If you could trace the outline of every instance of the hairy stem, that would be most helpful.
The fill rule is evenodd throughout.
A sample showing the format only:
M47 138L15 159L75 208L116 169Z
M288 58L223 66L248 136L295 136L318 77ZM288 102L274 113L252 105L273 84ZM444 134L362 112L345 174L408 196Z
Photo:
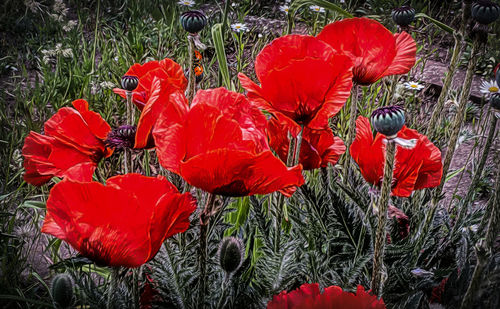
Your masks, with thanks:
M208 195L206 204L204 209L200 216L200 234L199 241L200 239L199 254L199 264L200 274L198 296L198 308L204 308L204 302L206 291L206 279L207 275L206 271L207 257L207 245L208 227L211 216L213 215L216 196L215 194L209 194Z
M457 33L454 33L454 37L455 41L452 54L451 60L445 78L444 78L442 90L435 106L435 108L431 117L426 134L431 140L436 133L437 128L441 121L442 117L442 113L446 99L447 99L450 87L452 83L454 75L458 66L462 48L463 48L463 40L461 35Z
M342 170L344 174L343 181L346 185L348 178L351 162L351 160L349 148L354 138L355 132L356 117L357 113L358 93L358 87L355 83L352 88L351 99L350 115L348 127L347 137L345 143L346 147L345 158Z
M111 269L110 282L108 293L107 304L106 308L109 309L113 308L114 306L113 307L114 294L117 287L118 282L118 278L119 268L117 267L112 267Z
M453 156L462 124L464 119L466 104L469 98L472 81L477 60L478 41L473 41L470 60L469 58L466 74L463 85L458 107L452 126L452 131L443 163L443 171L441 180L439 186L434 190L432 200L431 206L426 214L425 219L417 235L416 242L414 248L414 263L416 263L418 258L418 254L422 247L430 227L431 227L443 189L446 178Z
M188 66L187 65L189 71L188 74L188 83L187 94L186 96L188 100L188 101L190 105L195 94L196 82L193 65L193 57L195 49L194 39L193 35L189 34L188 35L188 51L189 55L188 57L189 61Z
M390 197L393 174L394 162L396 147L394 141L388 139L386 149L386 158L384 170L384 177L382 182L381 193L378 202L378 222L375 240L371 288L373 293L378 296L381 296L383 283L382 276L384 252L385 248L386 236L387 210Z

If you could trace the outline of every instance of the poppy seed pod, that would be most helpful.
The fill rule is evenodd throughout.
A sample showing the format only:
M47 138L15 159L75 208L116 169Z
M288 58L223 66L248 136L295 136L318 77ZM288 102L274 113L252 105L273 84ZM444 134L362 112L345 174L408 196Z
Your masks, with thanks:
M130 148L134 148L135 137L137 129L135 126L129 125L123 125L113 130L109 133L105 143L107 147L118 149Z
M380 107L374 111L371 116L371 121L372 125L376 131L388 137L394 136L400 131L403 126L405 122L405 118L404 111L401 107L397 106Z
M51 292L53 300L55 307L60 308L66 308L70 307L73 301L73 280L68 274L64 273L65 274L57 274L53 279L51 285Z
M481 24L486 25L491 23L498 19L500 15L500 6L492 1L486 0L477 0L472 4L471 9L471 14L473 19L477 22Z
M415 13L416 13L415 9L407 5L397 8L393 9L391 13L392 18L394 22L398 25L402 27L406 27L407 26L415 20Z
M190 33L193 34L200 32L206 25L207 23L207 19L204 13L198 10L194 10L192 11L188 11L181 14L180 19L181 24L184 29L185 30Z
M123 89L127 90L128 91L132 91L136 89L138 85L139 79L138 81L138 77L130 75L125 75L124 77L123 75L121 82Z
M500 94L496 93L491 96L489 101L492 107L496 109L496 110L500 110ZM498 74L497 75L498 77Z
M244 257L244 253L243 246L241 239L233 237L226 237L221 241L218 252L219 260L220 265L222 269L228 273L234 272L240 267Z

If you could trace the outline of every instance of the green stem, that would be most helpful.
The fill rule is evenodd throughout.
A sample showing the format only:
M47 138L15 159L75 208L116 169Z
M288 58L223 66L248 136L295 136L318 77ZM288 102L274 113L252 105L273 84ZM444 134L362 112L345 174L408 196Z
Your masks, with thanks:
M453 77L458 67L460 57L463 46L463 41L462 36L458 33L454 33L454 37L455 41L453 51L448 70L444 79L443 84L442 90L438 99L434 110L430 120L426 134L430 139L433 139L436 133L437 127L441 123L442 113L446 99L448 98L449 90L453 80Z
M107 304L106 309L111 309L115 306L113 306L114 294L117 287L118 282L118 278L119 268L117 267L112 267L111 269L110 282L108 293Z
M356 116L357 112L358 92L358 87L355 83L352 88L351 98L350 115L348 127L347 137L345 143L346 147L345 158L342 170L344 174L343 183L347 184L348 177L351 163L350 151L349 150L351 144L354 138L355 132Z
M464 215L467 213L468 205L472 200L474 193L481 176L483 172L486 161L491 148L496 129L497 119L492 112L490 116L491 118L489 131L487 139L483 148L482 154L479 163L472 180L470 185L466 196L464 200L458 217L456 222L460 222Z
M186 96L188 100L188 101L190 105L192 101L195 93L196 82L193 65L193 57L195 48L194 39L192 35L188 33L188 49L189 57L188 55L189 62L187 67L189 68L188 79L188 85L187 94Z
M209 193L207 197L207 200L204 211L200 214L200 234L199 261L200 277L199 281L198 300L198 308L204 308L204 301L206 293L206 281L207 273L206 269L207 259L207 245L208 227L210 219L213 214L216 197L216 195Z
M461 309L473 308L474 301L481 284L481 277L489 259L494 249L495 241L500 231L499 225L500 221L500 167L497 171L495 190L495 194L492 199L492 205L494 205L489 221L488 227L485 239L476 245L476 249L477 263L470 283L461 305Z
M386 158L384 170L384 177L382 182L381 193L378 202L378 222L375 240L371 288L373 293L378 296L381 296L383 287L383 280L382 276L383 262L386 239L387 210L390 197L393 175L394 161L396 150L396 146L394 141L388 139L386 149Z
M461 127L464 119L466 104L469 98L472 81L477 60L477 54L478 44L475 40L472 45L471 56L469 60L466 74L463 85L458 107L452 126L452 131L443 163L443 171L441 181L438 187L434 191L431 205L419 232L417 235L417 239L414 248L414 263L416 263L420 251L422 247L428 232L432 224L442 192L446 178L456 146Z

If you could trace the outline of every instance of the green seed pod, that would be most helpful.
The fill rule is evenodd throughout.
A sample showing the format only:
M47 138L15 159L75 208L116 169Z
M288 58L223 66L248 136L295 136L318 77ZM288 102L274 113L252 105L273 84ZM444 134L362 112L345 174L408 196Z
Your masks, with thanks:
M188 11L181 14L180 18L180 22L183 28L188 32L192 34L198 33L199 32L206 26L207 22L207 18L202 11L194 10L192 11Z
M69 274L64 273L62 274L58 274L52 279L51 286L51 292L54 304L58 308L67 308L71 306L73 302L73 281Z
M401 27L405 27L407 26L415 20L415 13L416 13L415 9L407 5L397 8L393 9L391 13L392 18L395 23Z
M371 121L372 125L376 131L388 137L396 136L403 126L405 122L405 118L404 111L401 107L397 106L389 106L387 107L382 107L374 110L371 116Z
M139 79L138 81L138 77L130 75L124 75L121 80L122 88L128 91L132 91L136 89L138 85Z
M241 265L244 258L244 248L241 239L233 237L225 237L221 242L219 246L218 254L219 258L219 262L222 269L229 273L235 272Z
M492 1L486 0L477 0L472 4L471 9L471 15L474 20L479 23L485 25L489 24L497 20L500 15L500 6Z
M498 93L496 93L491 96L489 101L492 107L500 111L500 94Z

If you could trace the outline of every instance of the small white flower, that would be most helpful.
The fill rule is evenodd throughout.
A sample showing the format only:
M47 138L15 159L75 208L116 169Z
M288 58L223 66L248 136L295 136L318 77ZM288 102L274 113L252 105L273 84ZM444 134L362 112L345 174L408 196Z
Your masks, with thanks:
M410 90L419 91L424 88L424 86L415 82L413 82L409 81L411 82L406 82L403 84L405 88Z
M69 20L67 24L63 26L63 30L66 32L68 32L72 30L77 24L77 21L73 20Z
M236 23L231 25L232 30L236 32L243 32L248 31L248 27L243 23Z
M236 7L237 5L238 4L234 2L230 5L233 7Z
M100 83L100 87L103 89L112 89L116 87L117 86L113 83L108 81L105 81Z
M71 48L66 48L68 49L63 49L61 52L62 56L66 58L73 58L73 52Z
M289 6L287 5L282 5L278 8L280 8L280 10L286 14L288 14L289 10Z
M491 80L493 81L487 82L489 81L483 81L481 87L480 86L480 91L483 95L488 96L493 95L491 94L499 93L499 87L496 82L496 81Z
M117 62L119 61L119 57L117 55L115 58L114 56L114 61Z
M318 13L322 13L325 12L325 9L321 7L316 5L313 5L309 7L310 9L311 10Z
M259 33L258 36L258 38L262 38L263 36L263 34Z
M55 21L59 22L63 22L64 20L64 16L59 14L53 14L55 13L48 15Z
M184 6L191 7L195 5L195 1L191 0L180 0L182 1L178 1L177 3Z

